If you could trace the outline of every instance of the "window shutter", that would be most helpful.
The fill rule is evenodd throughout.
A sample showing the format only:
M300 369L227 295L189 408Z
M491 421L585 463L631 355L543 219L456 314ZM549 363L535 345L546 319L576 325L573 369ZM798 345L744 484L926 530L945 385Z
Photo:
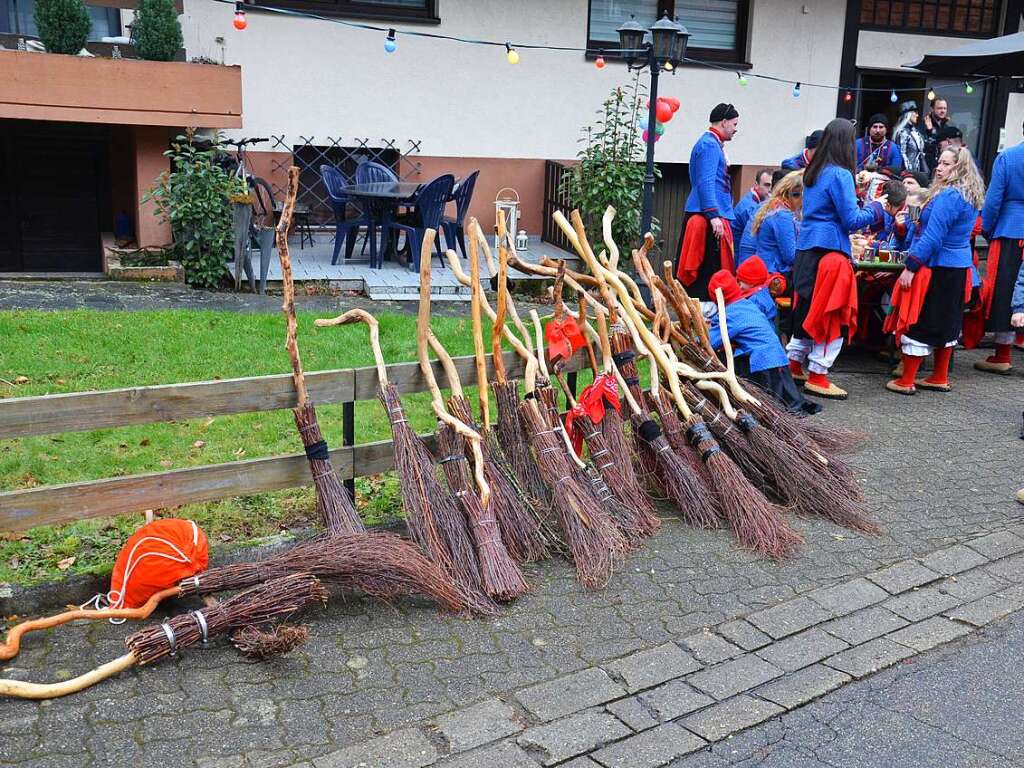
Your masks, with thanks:
M675 0L675 14L678 19L687 29L690 34L689 46L697 48L706 48L732 50L736 48L736 37L738 6L738 0Z

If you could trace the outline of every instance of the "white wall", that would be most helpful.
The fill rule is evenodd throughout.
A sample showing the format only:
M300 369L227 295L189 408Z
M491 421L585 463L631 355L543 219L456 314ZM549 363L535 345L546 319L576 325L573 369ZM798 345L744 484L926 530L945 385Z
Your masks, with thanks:
M1021 142L1024 138L1024 134L1022 134L1022 121L1024 121L1024 94L1020 93L1011 93L1009 96L1007 114L1005 125L1005 130L1004 147L1011 147Z
M611 64L599 71L579 53L522 50L518 66L507 64L504 49L398 36L398 52L385 54L383 33L352 29L327 22L248 12L248 28L240 33L232 27L233 6L208 0L185 0L183 27L188 57L205 56L243 67L244 135L334 136L409 139L422 139L421 154L441 156L566 159L575 156L581 126L589 122L612 87L626 80L624 67ZM802 137L835 116L836 91L804 86L800 100L791 97L792 86L753 79L746 88L739 86L735 73L683 67L675 76L661 77L661 94L677 96L683 104L657 147L660 162L686 162L692 143L705 128L708 112L719 101L734 102L741 113L740 133L727 149L733 164L772 164L802 148ZM750 57L756 71L803 81L837 83L846 0L753 0ZM411 28L470 37L584 47L586 38L587 0L440 0L440 26Z
M856 63L859 68L901 70L903 65L916 62L926 54L956 48L971 42L971 39L872 31L864 30L859 33ZM914 70L903 70L911 74Z

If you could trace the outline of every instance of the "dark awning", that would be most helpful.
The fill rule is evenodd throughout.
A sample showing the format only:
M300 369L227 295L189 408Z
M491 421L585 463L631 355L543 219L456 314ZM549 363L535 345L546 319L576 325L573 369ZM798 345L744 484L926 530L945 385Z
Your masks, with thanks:
M974 76L1024 76L1024 31L987 40L981 40L956 48L927 54L918 62L902 66L935 75L959 77Z

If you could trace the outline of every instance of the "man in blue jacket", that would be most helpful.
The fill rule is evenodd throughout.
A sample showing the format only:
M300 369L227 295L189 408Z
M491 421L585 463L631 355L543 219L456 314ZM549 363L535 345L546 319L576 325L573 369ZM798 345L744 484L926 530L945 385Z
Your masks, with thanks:
M784 159L781 163L782 169L789 170L798 170L806 167L812 158L823 133L820 129L814 131L805 138L805 149L800 154Z
M733 252L732 223L735 217L725 144L738 132L739 113L732 104L719 103L710 113L708 130L697 140L691 152L688 168L691 190L685 205L684 222L677 249L677 276L693 296L702 300L709 300L707 284L712 274L720 269L733 269Z
M856 140L857 171L869 168L875 170L890 168L898 175L903 169L904 165L901 153L898 146L887 138L889 123L888 118L883 114L879 113L872 116L869 120L866 135Z
M734 244L740 243L747 224L760 205L767 200L771 193L773 174L771 169L762 169L755 175L755 182L747 194L743 196L734 208L735 217L732 226L733 240Z
M978 370L995 373L1008 373L1011 368L1011 350L1014 339L1014 329L1011 324L1013 292L1022 266L1022 242L1024 238L1024 141L1016 146L1006 150L996 158L982 213L982 231L990 243L982 297L986 321L985 330L992 333L996 353L983 361L974 364Z

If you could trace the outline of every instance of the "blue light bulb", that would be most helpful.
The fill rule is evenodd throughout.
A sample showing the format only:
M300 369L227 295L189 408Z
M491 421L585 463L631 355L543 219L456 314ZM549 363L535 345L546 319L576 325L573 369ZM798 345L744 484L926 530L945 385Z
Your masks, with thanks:
M793 89L792 94L794 98L799 98L801 94L801 84L798 82Z
M397 48L396 33L394 29L389 29L384 45L384 49L387 53L391 53L395 52Z
M893 91L892 89L890 97L890 101L893 103L897 103L898 99L898 97L894 89Z

